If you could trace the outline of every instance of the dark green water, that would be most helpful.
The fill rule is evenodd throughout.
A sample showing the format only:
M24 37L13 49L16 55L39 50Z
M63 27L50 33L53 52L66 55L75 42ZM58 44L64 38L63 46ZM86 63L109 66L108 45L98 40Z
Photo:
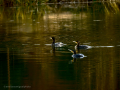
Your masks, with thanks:
M120 90L120 22L119 24L120 18L120 11L119 6L116 2L111 3L88 3L74 4L52 5L46 5L26 7L0 7L0 90L16 90L18 89L23 90L29 90L27 89L34 90ZM82 43L80 44L88 45L92 48L88 49L80 49L78 53L83 53L86 57L82 58L72 58L72 53L68 49L74 49L75 44L73 41L79 40ZM53 36L56 38L56 42L62 42L68 45L60 48L58 47L54 51L50 45L52 43L51 36Z

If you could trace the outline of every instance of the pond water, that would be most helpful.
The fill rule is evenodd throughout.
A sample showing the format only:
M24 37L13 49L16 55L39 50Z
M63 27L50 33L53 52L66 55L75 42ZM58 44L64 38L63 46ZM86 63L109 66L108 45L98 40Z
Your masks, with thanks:
M119 3L114 2L110 2L102 3L97 2L93 3L66 4L55 5L53 4L33 6L19 7L0 7L0 86L1 90L13 90L20 88L20 90L26 89L35 90L120 90L120 30L120 24L119 22L120 18L120 14ZM80 41L80 44L87 45L91 48L87 49L81 49L75 51L86 56L82 58L73 58L71 53L68 49L75 50L75 45L77 44L72 41ZM62 47L58 47L52 48L51 45L52 41L49 37L55 37L56 42L62 42L67 45L65 45Z

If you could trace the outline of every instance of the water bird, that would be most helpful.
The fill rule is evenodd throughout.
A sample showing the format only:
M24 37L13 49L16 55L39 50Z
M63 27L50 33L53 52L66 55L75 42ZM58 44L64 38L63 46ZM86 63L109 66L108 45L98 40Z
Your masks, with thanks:
M52 41L53 39L52 46L53 47L61 47L65 45L67 45L61 42L56 42L55 44L55 37L51 37Z
M75 58L81 58L86 57L82 54L76 54L76 51L75 50L67 49L73 53L72 57Z
M86 45L80 45L80 42L78 41L72 41L78 44L75 46L75 49L87 49L89 47Z

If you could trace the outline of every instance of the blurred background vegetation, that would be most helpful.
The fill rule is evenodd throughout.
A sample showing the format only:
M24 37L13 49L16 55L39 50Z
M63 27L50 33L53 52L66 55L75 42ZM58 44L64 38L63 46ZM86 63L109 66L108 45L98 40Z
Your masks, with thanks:
M74 2L72 3L77 2L75 3L79 2L83 2L94 1L120 1L118 0L0 0L0 5L3 6L16 6L25 5L23 6L36 5L46 3L62 3L69 2L67 3L71 2L70 3Z
M63 4L44 4L45 2L49 2L50 0L49 1L47 0L0 0L1 5L4 5L0 7L0 20L1 22L4 18L11 19L9 20L13 19L17 20L21 18L22 20L28 18L26 17L32 18L34 17L39 18L43 17L46 13L49 14L51 12L55 12L59 13L61 11L70 11L72 13L80 13L81 11L84 12L88 11L93 12L95 8L98 8L98 11L101 11L102 10L107 14L115 12L119 12L120 8L120 3L118 2L106 2L98 3L96 2L92 3L81 3L77 4L73 3ZM9 6L16 6L16 8L9 8ZM87 7L91 7L92 8L88 8L90 9L89 11ZM39 4L37 5L36 6L36 1ZM21 6L25 6L23 5L27 6L26 8ZM82 7L83 4L86 6L84 7ZM55 2L55 0L51 0L53 2ZM28 11L29 11L29 13L25 12ZM33 15L35 14L36 16ZM75 0L71 0L73 1ZM77 0L79 1L81 0ZM22 7L19 7L20 6ZM13 10L10 10L11 9Z

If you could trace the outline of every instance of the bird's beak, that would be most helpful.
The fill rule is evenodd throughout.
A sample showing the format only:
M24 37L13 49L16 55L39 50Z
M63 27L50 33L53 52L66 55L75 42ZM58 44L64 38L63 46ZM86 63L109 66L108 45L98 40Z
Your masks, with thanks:
M70 51L73 53L74 53L72 50Z
M76 43L78 42L74 41L72 42Z
M73 51L69 49L67 50L71 51L73 54Z
M76 43L76 41L72 41L75 43Z
M69 49L67 49L70 51L73 51Z

